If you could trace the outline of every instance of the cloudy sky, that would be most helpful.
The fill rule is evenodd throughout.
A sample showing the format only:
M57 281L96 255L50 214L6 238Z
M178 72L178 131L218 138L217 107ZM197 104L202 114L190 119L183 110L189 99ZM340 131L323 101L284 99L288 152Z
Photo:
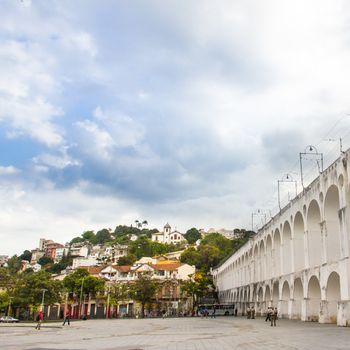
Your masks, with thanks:
M275 214L277 206L277 181L287 172L299 180L298 155L309 143L325 154L328 164L338 156L338 138L343 136L345 148L350 146L350 30L350 7L347 1L301 1L193 0L95 1L0 0L0 253L13 254L36 246L39 238L44 237L64 242L88 229L114 228L117 224L132 224L135 219L148 220L150 226L160 228L167 222L183 231L194 226L200 228L251 228L251 213L258 211ZM315 176L315 161L304 160L308 178ZM283 201L287 200L289 190L285 184ZM255 215L257 226L262 219Z

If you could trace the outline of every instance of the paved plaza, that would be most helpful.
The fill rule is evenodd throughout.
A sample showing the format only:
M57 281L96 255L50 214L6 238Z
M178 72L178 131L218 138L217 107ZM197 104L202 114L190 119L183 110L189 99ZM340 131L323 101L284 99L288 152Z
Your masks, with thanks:
M258 349L264 350L281 349L299 350L350 349L350 329L315 323L304 323L299 321L279 320L277 327L272 327L262 319L248 320L244 318L222 317L214 319L193 318L128 320L92 320L76 322L72 322L70 326L61 327L61 323L53 324L44 324L41 331L36 331L33 324L5 325L0 325L0 349L5 350L11 350L78 349L130 350L149 349L155 350L160 349L195 350Z

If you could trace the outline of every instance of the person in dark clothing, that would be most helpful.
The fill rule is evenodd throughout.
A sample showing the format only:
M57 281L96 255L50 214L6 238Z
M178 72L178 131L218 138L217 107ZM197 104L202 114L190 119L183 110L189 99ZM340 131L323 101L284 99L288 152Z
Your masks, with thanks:
M238 313L237 307L234 312L235 317L237 317Z
M266 315L265 322L270 321L271 321L271 317L272 309L271 307L268 307Z
M35 329L39 330L41 329L41 325L43 318L43 312L41 311L37 314L36 319L37 324L35 328Z
M67 322L70 327L70 314L68 311L65 315L63 323L63 327Z
M216 318L216 307L214 304L212 313L211 315L211 318Z
M278 312L277 308L274 308L274 309L271 314L271 326L276 326L276 321L278 317Z
M254 305L251 309L251 318L254 319L255 319L255 310Z

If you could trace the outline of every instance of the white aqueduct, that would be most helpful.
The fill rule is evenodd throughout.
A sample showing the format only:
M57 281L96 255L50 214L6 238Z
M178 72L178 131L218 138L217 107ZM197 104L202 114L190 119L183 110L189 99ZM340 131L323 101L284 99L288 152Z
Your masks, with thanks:
M268 306L277 306L280 317L325 323L336 323L341 326L350 326L350 265L349 261L350 233L350 151L348 150L338 159L263 227L245 245L212 271L214 282L218 290L220 303L235 303L239 312L244 314L246 307L254 305L257 313L264 314Z

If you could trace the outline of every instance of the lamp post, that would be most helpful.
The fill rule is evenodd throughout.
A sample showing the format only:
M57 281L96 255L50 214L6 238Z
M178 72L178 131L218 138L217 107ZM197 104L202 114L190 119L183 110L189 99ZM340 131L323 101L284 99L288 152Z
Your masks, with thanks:
M48 290L43 288L42 291L42 296L41 309L42 313L44 310L44 306L45 292Z
M110 305L110 285L108 285L107 296L107 301L106 314L106 318L109 318L110 316L110 309L109 311Z
M84 308L83 313L84 317L85 317L87 313L86 304L86 300L87 294L84 294Z
M13 297L9 297L9 302L7 316L10 316L11 306L11 304Z
M82 280L80 293L79 308L79 314L78 316L80 317L78 317L80 320L81 314L82 299L83 289L85 276L84 278L83 276Z

